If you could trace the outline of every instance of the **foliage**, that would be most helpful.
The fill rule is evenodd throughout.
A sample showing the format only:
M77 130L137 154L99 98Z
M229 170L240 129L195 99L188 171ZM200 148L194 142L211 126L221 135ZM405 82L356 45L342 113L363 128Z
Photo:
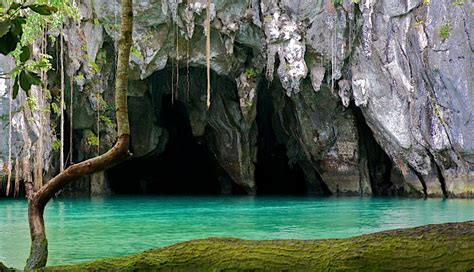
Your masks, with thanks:
M100 71L101 70L99 66L96 62L92 61L89 61L89 66L91 67L93 75L94 74L98 74Z
M31 111L34 111L36 107L37 102L35 98L31 97L27 97L26 99L27 103L28 106Z
M61 140L59 139L55 139L52 143L52 150L56 152L60 150L61 144Z
M90 130L85 130L85 135L87 144L91 146L99 146L99 138Z
M423 5L427 6L428 5L430 4L430 0L423 0Z
M74 76L74 79L76 82L85 80L85 77L83 73L78 73L78 74Z
M35 40L44 36L44 26L47 25L49 30L56 33L60 28L66 16L75 18L79 18L78 9L68 3L70 1L58 0L44 0L34 1L33 4L27 4L25 0L19 2L0 1L0 53L4 55L11 55L17 60L16 67L9 74L14 79L13 92L13 98L16 98L20 86L28 95L32 85L41 85L42 83L38 74L42 71L47 71L52 68L50 63L51 55L40 54L35 60L31 60L31 45Z
M97 64L102 66L106 64L107 64L107 58L105 50L101 48L98 52L96 58L96 62Z
M444 24L446 25L441 26L439 30L439 32L440 36L443 41L446 40L449 36L450 32L450 28L448 24Z
M131 55L132 55L140 59L144 58L143 57L142 53L141 52L140 50L135 47L131 47L130 51Z
M245 72L245 75L247 79L251 79L256 77L260 74L259 73L255 68L251 67L252 68L247 68Z
M99 117L101 121L110 126L114 124L113 123L111 119L105 115L102 115L102 113Z
M9 5L4 2L0 2L0 53L5 55L13 53L17 60L17 67L10 72L14 80L13 91L13 99L17 96L20 86L26 93L30 90L32 85L40 85L41 81L37 70L48 66L46 61L42 60L35 63L30 62L31 53L28 45L23 40L28 31L27 25L27 18L28 10L39 16L48 16L58 11L57 8L44 4L37 3L28 5L23 2L21 3L14 2ZM17 49L18 45L20 45L20 49Z
M59 104L60 103L54 102L51 103L51 108L53 112L53 113L58 115L60 113Z

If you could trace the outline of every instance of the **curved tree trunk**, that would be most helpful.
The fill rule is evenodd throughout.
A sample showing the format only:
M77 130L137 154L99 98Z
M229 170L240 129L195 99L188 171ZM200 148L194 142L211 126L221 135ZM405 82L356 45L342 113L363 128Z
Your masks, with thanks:
M104 170L130 157L129 149L130 133L128 115L127 97L128 75L128 68L130 49L132 42L132 31L133 21L132 0L122 0L121 29L119 42L115 93L116 113L118 132L118 138L114 147L104 154L71 166L52 179L36 192L32 192L33 188L28 188L28 219L30 228L31 242L30 255L25 266L25 270L41 268L46 265L48 253L48 245L45 230L43 214L46 205L54 195L68 184L83 176Z

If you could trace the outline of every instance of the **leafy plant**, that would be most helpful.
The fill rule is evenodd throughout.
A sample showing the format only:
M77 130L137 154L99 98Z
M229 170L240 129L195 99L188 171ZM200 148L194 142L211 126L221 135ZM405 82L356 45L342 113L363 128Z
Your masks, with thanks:
M31 111L34 111L36 107L37 103L36 99L32 97L27 97L26 99L28 106Z
M110 126L114 124L113 123L111 119L105 115L102 115L102 113L99 117L101 121L105 123Z
M446 25L441 26L439 30L439 33L442 40L444 41L449 37L450 33L450 28L448 24L444 24Z
M89 66L91 67L93 74L98 74L100 72L100 68L98 64L97 63L93 61L89 61Z
M56 152L60 150L61 145L61 141L59 139L55 139L52 143L52 150Z
M93 146L99 146L99 138L91 130L87 130L85 131L86 135L86 141L88 145Z
M131 47L130 51L131 55L132 55L140 59L144 58L143 57L142 53L141 52L140 50L135 47Z
M35 63L30 62L31 53L28 45L32 42L24 42L24 31L27 32L29 28L25 26L27 22L27 15L29 10L38 15L45 16L49 16L57 12L57 8L49 5L36 3L32 4L18 3L14 2L9 5L4 1L0 1L0 53L4 55L13 54L17 60L17 66L10 73L14 81L13 90L13 98L17 97L20 86L27 94L33 85L39 85L42 83L40 78L37 73L39 68L44 67L48 67L47 61L43 60Z
M98 52L96 58L96 63L99 65L105 65L107 63L106 56L106 52L101 47Z
M247 68L245 72L245 75L247 79L251 79L257 77L259 73L258 72L255 68L251 67L252 68Z
M76 75L74 77L75 82L76 81L81 81L85 80L85 77L83 73L80 73Z

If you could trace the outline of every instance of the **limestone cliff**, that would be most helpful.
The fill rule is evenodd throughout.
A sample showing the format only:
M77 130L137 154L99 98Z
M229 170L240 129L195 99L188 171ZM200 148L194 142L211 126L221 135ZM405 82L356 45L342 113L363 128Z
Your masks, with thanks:
M388 0L333 1L327 0L249 0L215 1L208 8L205 0L137 0L134 4L135 22L133 38L129 99L132 130L132 150L136 158L149 158L163 153L172 133L162 123L164 98L183 108L194 137L211 152L226 178L250 194L259 192L255 174L264 152L271 153L273 148L262 145L263 135L271 135L275 146L283 146L289 164L303 171L307 192L314 194L355 195L411 195L472 197L474 192L474 91L472 87L473 25L472 8L469 3L456 1ZM100 135L100 151L104 151L112 144L114 137L113 114L110 110L113 92L115 51L118 33L119 4L116 0L81 1L81 22L68 22L65 32L67 48L67 74L74 89L73 119L75 160L95 155L98 150L91 146L90 135ZM211 62L212 75L211 108L206 107L206 11L210 8ZM103 174L93 178L88 192L103 193L108 187ZM0 157L5 158L5 151L2 147Z

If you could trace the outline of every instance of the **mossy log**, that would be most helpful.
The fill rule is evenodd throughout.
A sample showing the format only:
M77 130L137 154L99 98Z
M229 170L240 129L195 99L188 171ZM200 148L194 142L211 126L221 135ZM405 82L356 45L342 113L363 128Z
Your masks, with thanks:
M431 225L414 228L387 231L345 239L303 240L280 240L256 241L227 238L213 238L189 241L158 249L151 250L138 254L126 257L104 259L88 263L67 266L49 267L45 271L206 271L325 271L388 271L412 270L439 271L471 271L474 267L474 221L469 222Z

